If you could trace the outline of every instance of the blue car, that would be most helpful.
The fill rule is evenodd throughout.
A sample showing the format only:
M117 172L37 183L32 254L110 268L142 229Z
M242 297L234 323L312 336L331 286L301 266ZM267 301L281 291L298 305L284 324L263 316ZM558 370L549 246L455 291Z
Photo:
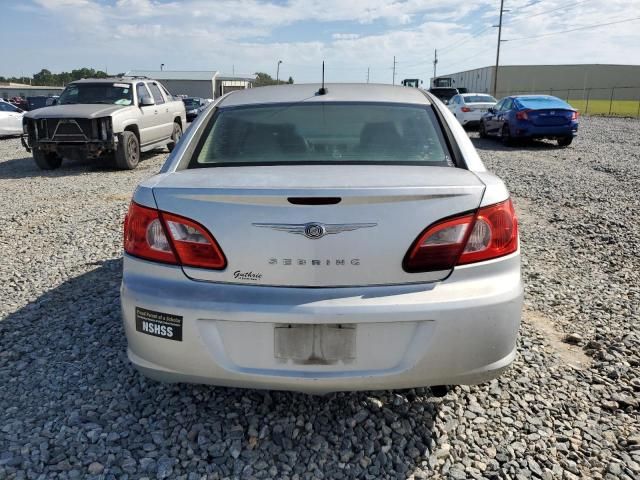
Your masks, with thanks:
M577 134L578 126L578 111L562 100L556 97L545 95L518 95L503 98L481 118L479 128L480 137L495 136L501 138L504 144L510 144L515 139L539 139L544 138L555 139L559 146L569 146Z

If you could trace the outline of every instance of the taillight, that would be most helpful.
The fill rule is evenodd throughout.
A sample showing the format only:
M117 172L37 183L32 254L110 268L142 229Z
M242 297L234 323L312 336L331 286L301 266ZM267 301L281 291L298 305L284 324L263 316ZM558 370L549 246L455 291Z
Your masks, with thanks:
M518 223L511 199L500 203L481 208L478 213L474 227L459 260L458 265L468 264L500 257L510 254L516 251L518 247Z
M449 270L455 266L483 261L503 256L515 252L518 247L517 219L510 199L503 202L482 208L475 214L466 214L439 222L426 229L417 239L407 253L403 262L404 270L411 273L444 270Z
M201 225L191 220L172 214L162 212L161 216L168 231L180 263L184 266L223 270L226 266L226 259L221 249L211 234Z
M436 223L425 230L417 239L407 253L403 262L403 269L408 272L419 272L443 270L450 270L455 264L463 250L467 239L473 225L474 213Z
M527 120L529 119L528 114L531 110L522 110L524 111L520 111L516 112L516 119L519 120Z
M149 260L173 264L179 264L169 242L167 235L157 210L144 207L132 202L124 222L124 251L135 256Z
M127 253L144 259L185 266L213 269L226 269L226 259L221 249L211 234L201 225L191 220L172 214L141 206L132 202L125 220L124 237L124 248Z
M571 116L571 120L573 121L577 120L579 116L579 112L577 111L573 111Z
M466 107L461 107L461 111L464 112L468 113L469 112L473 111L473 109L465 106Z

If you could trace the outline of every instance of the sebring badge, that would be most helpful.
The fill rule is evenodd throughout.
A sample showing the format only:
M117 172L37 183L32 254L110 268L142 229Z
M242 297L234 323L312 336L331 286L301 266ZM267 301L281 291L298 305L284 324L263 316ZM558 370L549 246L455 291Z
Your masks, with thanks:
M325 224L314 222L303 224L288 224L266 223L252 223L253 226L261 228L268 228L298 235L303 235L310 239L319 239L327 235L331 235L363 228L371 228L377 226L377 223L360 223L338 224Z

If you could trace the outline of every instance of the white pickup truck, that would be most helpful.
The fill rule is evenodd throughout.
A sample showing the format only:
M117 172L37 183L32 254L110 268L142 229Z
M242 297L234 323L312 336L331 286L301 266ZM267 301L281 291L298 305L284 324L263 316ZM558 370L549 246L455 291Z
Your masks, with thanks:
M186 126L186 113L182 99L174 98L160 82L143 77L118 77L103 79L84 79L68 84L55 105L28 112L24 117L22 143L28 151L32 151L35 162L42 169L54 169L60 166L63 158L110 158L118 169L135 169L140 159L140 153L165 146L172 151Z

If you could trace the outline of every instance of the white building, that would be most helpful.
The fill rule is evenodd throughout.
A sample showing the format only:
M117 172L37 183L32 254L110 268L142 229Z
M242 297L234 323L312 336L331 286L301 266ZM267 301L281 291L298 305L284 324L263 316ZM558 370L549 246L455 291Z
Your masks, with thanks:
M224 75L217 71L181 71L159 70L155 71L149 70L131 70L125 74L129 76L143 76L158 80L174 95L186 95L191 97L212 98L217 98L222 95L231 91L241 89L252 88L256 79L256 75Z
M20 97L24 98L36 96L57 96L63 91L64 87L42 86L34 86L18 83L0 82L0 98L5 99L9 99L15 97Z

